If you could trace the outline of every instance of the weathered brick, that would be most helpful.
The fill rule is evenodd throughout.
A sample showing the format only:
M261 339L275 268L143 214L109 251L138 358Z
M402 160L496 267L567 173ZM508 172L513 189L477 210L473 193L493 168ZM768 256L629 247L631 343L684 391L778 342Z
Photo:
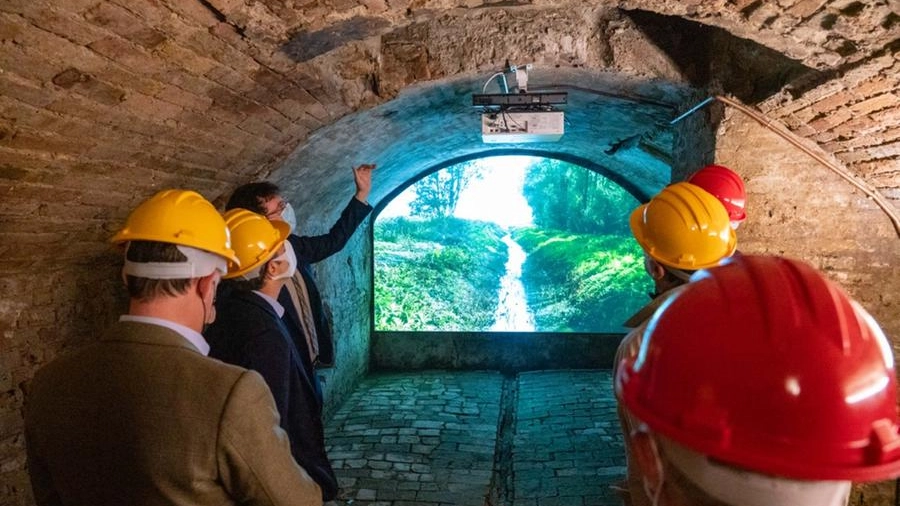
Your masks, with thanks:
M900 79L896 76L891 77L883 76L879 76L863 82L851 90L861 99L866 99L880 94L897 90L900 85Z
M4 68L4 73L11 73L25 80L37 83L49 82L56 73L62 69L48 65L46 61L42 59L36 54L32 54L26 53L26 50L20 47L13 47L8 50L4 47L0 54L0 68Z
M862 102L850 106L852 111L857 114L867 114L891 107L897 107L900 102L900 97L893 93L887 93L866 100Z
M161 58L170 63L185 69L192 74L199 76L203 76L221 66L217 62L199 55L179 45L172 40L168 40L154 48L154 54L156 57Z
M4 0L0 5L0 11L15 13L25 13L34 8L35 0ZM58 6L68 12L78 13L88 9L100 2L102 0L70 0Z
M96 25L108 30L125 38L134 32L143 29L148 28L140 19L129 11L111 2L103 2L98 4L93 8L84 13L84 19Z
M244 94L251 91L255 88L256 83L247 77L226 66L217 66L206 73L206 77L228 89L234 92Z
M2 88L5 96L11 98L21 101L35 107L41 108L52 102L56 97L56 92L35 82L21 77L12 72L5 71L0 73L0 88Z
M208 27L217 24L219 20L213 12L200 2L171 2L167 4L170 9L189 20L204 27Z
M143 48L125 39L115 36L111 36L94 42L87 46L92 50L126 67L131 71L143 75L152 76L165 74L171 68L168 64L147 54Z
M162 85L161 89L154 95L158 99L181 106L183 108L202 112L208 108L212 104L212 100L205 96L201 96L191 93L172 85Z
M291 133L294 128L294 122L290 119L275 109L267 107L255 115L277 130L282 133Z
M165 2L161 2L154 0L106 0L110 3L117 5L127 10L144 21L148 26L157 26L165 22L173 13L165 6Z
M219 87L211 90L208 96L213 99L213 104L218 107L222 108L241 115L249 115L257 113L263 108L261 105L248 100L241 95L234 92L226 88Z
M787 8L786 12L793 16L802 19L808 18L824 7L829 2L826 0L800 0Z
M857 95L853 92L849 90L844 90L824 98L812 104L811 109L817 113L827 113L844 106L849 103L857 101Z
M180 30L177 35L179 43L199 54L203 54L241 73L250 74L261 68L260 64L250 55L236 47L228 41L212 36L210 31L192 27Z
M73 67L69 67L58 74L52 80L53 84L79 93L93 100L106 105L115 105L122 101L127 93L124 90L108 84L98 79L91 75L84 73Z
M56 135L39 133L23 129L19 129L11 136L0 140L0 144L13 149L48 152L58 155L75 155L80 154L96 142L88 138L73 138Z
M91 53L85 46L75 43L50 32L38 29L29 29L22 37L21 50L37 61L49 62L55 65L57 70L62 70L61 65L71 66L71 62L78 61L81 68L89 72L103 67L106 62ZM39 64L35 67L42 67L48 70L46 64ZM23 62L10 68L18 68L23 65ZM0 15L1 19L8 15Z
M37 131L54 133L66 135L90 125L70 117L66 117L41 108L36 108L26 103L17 101L0 95L0 108L3 112L0 116L13 119L16 126L25 126Z
M163 121L175 118L182 112L183 107L148 96L137 93L132 93L117 106L136 116L150 118L157 121Z
M125 67L115 62L110 62L105 68L95 73L98 78L120 88L138 92L147 95L153 96L166 86L166 84L152 78L136 74Z
M21 14L34 25L75 43L85 45L108 35L105 31L87 23L75 13L61 9L56 6L49 5L42 1L36 1L31 4L29 9Z
M178 87L190 93L200 96L206 96L213 98L210 91L220 87L217 83L203 77L192 75L181 69L171 69L166 72L157 76L162 81Z
M870 160L889 159L900 159L900 141L894 141L873 146L869 146L863 149L870 155Z
M115 114L115 110L107 107L100 107L98 104L91 102L85 98L74 94L60 97L46 106L47 110L100 124L108 123L111 117L107 114L112 110Z

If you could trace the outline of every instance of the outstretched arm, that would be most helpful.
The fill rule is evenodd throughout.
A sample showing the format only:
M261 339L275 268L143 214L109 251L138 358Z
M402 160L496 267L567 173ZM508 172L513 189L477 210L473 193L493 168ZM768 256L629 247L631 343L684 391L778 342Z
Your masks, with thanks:
M368 204L367 200L371 190L371 183L372 171L376 168L376 164L363 164L353 169L356 191L355 198L361 202Z
M309 263L316 263L334 254L343 248L357 228L373 209L367 201L371 188L372 171L376 168L376 164L363 164L353 169L356 193L327 234L312 236L300 236L292 233L289 239L298 257Z

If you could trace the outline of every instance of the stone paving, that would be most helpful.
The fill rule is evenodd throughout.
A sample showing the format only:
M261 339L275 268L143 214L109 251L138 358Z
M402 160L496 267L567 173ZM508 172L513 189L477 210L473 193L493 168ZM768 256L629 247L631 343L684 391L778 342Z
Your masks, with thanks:
M372 375L365 379L326 425L326 446L342 487L341 499L326 504L332 506L618 506L622 503L608 485L624 477L624 458L609 370L529 372L507 377L495 371L423 371Z
M618 505L621 501L609 485L622 479L625 474L623 445L616 412L610 371L548 371L523 373L518 376L518 398L516 406L515 441L512 459L514 496L514 506L565 506Z

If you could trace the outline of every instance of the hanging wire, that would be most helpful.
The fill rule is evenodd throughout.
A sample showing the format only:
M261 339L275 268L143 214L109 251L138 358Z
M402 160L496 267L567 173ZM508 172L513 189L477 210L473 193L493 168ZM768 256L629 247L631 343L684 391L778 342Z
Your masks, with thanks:
M487 87L491 81L498 77L502 77L502 80L500 82L501 91L505 94L509 93L508 92L508 84L506 80L505 72L497 72L488 78L484 84L482 89L482 93L485 93Z
M715 101L731 106L750 117L763 126L776 134L842 178L874 200L876 204L881 208L891 221L899 238L900 236L900 219L890 203L876 190L872 188L865 181L822 156L805 145L797 135L781 127L765 116L734 99L717 95L709 97L668 123L673 125L705 106ZM900 490L900 483L897 488ZM900 502L896 504L900 506Z

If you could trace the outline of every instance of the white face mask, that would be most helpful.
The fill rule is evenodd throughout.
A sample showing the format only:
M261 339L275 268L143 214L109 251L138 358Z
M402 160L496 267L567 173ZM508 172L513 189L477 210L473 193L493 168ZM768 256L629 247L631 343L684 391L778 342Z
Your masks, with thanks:
M651 445L653 454L658 475L658 482L655 489L654 489L649 480L645 477L643 479L643 485L645 493L651 502L652 506L659 506L660 500L662 493L663 486L665 482L665 474L664 469L655 440L650 438L649 444Z
M297 224L296 215L293 208L290 203L285 203L285 206L281 214L281 219L290 226L290 229L293 233L297 228Z
M711 497L721 502L743 506L847 506L852 485L851 481L828 481L796 480L760 474L720 464L700 454L687 449L671 441L661 440L660 444L664 449L667 459L691 482ZM652 502L658 504L658 491Z
M285 252L281 255L272 259L271 261L286 261L289 267L284 271L273 276L272 280L278 280L292 277L295 274L297 266L297 259L290 242L286 241L284 243Z

